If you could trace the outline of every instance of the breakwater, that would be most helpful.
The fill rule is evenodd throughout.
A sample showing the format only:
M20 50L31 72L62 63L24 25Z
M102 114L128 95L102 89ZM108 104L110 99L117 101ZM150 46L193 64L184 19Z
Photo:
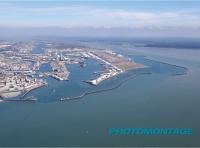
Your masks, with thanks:
M179 68L181 68L185 70L183 73L184 74L173 74L174 76L178 75L182 75L187 74L188 70L188 68L186 67L173 64L171 64L166 62L158 61L153 59L147 58L145 55L145 59L149 61L156 62L163 64L164 64L172 66Z
M59 100L62 101L67 101L80 99L88 95L99 93L105 92L107 91L111 91L118 88L123 84L129 80L129 79L134 78L137 76L147 74L153 74L149 72L144 72L146 73L136 74L132 74L127 77L120 82L116 85L112 87L107 88L94 91L82 93L82 94L78 96L68 97L63 97Z
M0 99L0 102L31 102L29 103L33 102L36 102L37 100L38 99L33 96L32 96L24 99Z
M47 86L47 83L45 83L40 86L36 87L24 92L24 94L20 97L21 99L25 98L26 95L32 91L42 87Z

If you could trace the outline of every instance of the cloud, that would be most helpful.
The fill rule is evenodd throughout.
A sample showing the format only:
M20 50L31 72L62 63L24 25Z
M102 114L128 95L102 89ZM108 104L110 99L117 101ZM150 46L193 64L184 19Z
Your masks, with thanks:
M149 20L157 18L157 14L150 12L140 12L128 11L120 10L116 10L112 12L108 12L108 15L112 17L118 18L129 19L145 20Z
M78 26L103 27L105 28L118 27L149 28L176 27L200 27L200 14L199 10L195 11L195 10L189 13L186 11L176 11L178 10L170 11L146 11L119 9L110 8L110 9L102 7L88 6L43 6L38 7L28 6L23 6L11 4L0 5L0 17L1 21L0 25L14 24L17 25L49 26L71 27Z

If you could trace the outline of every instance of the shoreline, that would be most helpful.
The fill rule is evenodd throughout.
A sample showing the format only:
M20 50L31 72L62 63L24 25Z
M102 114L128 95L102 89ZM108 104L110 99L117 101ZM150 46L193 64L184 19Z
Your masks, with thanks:
M19 93L15 96L18 97L20 98L15 100L22 100L29 92L30 92L36 89L38 89L47 85L48 84L44 83L43 84L33 87L33 88L26 91L24 90L16 91L6 92L6 93L11 95L12 96L12 93ZM12 98L14 97L5 97L1 95L0 98L0 100L4 100L4 101L9 100L13 100L15 99L10 99L8 98Z
M47 83L43 83L43 85L39 86L25 92L20 98L22 98L23 99L26 95L32 91L40 88L48 85Z
M89 80L82 81L87 83L88 83L88 84L96 86L100 84L100 83L113 77L115 77L119 75L129 71L135 69L145 68L149 66L147 66L142 64L137 64L137 66L130 68L124 71L122 70L121 72L113 71L109 73L102 73L99 77L95 78L97 79Z
M83 97L91 94L104 92L113 90L118 88L124 83L130 79L134 76L135 76L135 77L139 75L132 75L123 80L118 84L117 85L110 88L98 90L90 92L86 92L78 96L68 97L64 97L59 100L62 101L68 101L72 100L81 99ZM183 75L187 74L188 68L186 67L173 64L172 64L165 62L155 60L147 58L145 57L147 56L144 56L146 60L157 62L164 64L171 65L177 67L182 68L186 71L182 74L172 74L172 76ZM82 81L87 83L88 83L88 84L96 86L96 85L93 84L89 81ZM153 74L150 72L145 72L147 73L143 73L140 75L147 74ZM145 68L146 66L146 65L143 67L139 67L141 68ZM135 69L134 67L133 69Z
M96 90L97 91L91 91L85 92L77 96L65 97L60 98L60 101L64 101L75 100L83 98L85 96L92 94L104 92L113 90L118 88L124 83L133 77L135 77L139 75L148 74L153 74L150 72L143 72L145 73L137 74L131 74L125 78L120 82L114 86L108 88ZM187 69L188 71L187 67L180 66L173 64L172 64L165 62L160 61L147 58L145 59L147 60L157 62L164 64L171 65L177 67L182 68L186 70L186 71L182 73L184 74L172 74L172 76L180 75L184 75L187 74ZM26 101L22 99L30 92L36 89L38 89L47 85L43 84L42 86L34 88L26 92L19 98L22 98L17 100L24 101ZM0 99L0 102L5 101L6 101L6 99L4 100L2 96ZM88 81L83 81L84 82L92 85L94 84L92 84ZM9 100L13 101L15 100L9 99L8 98L8 102ZM133 68L129 70L135 69L136 68ZM143 68L145 67L141 67L139 68ZM16 99L15 101L17 101Z

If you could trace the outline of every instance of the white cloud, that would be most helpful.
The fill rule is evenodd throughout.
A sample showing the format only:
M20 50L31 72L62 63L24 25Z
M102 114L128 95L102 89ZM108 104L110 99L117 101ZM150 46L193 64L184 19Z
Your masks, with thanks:
M117 18L129 19L133 19L146 20L153 19L157 16L153 13L151 12L135 12L120 10L116 10L112 12L109 12L107 13L108 15L109 16Z
M8 5L0 6L0 15L1 23L5 24L16 21L15 24L20 24L19 20L22 14L28 17L24 17L26 22L22 24L44 25L51 26L81 26L104 27L133 27L137 28L150 27L148 28L157 27L188 27L200 27L200 15L199 11L187 13L187 11L159 11L161 12L155 11L139 11L120 9L109 9L97 7L77 6L72 6L38 7L29 7L10 5L6 4ZM3 20L5 14L16 16L16 20ZM29 16L38 16L38 21L36 17L35 19ZM59 18L54 17L50 18L51 15L58 16Z

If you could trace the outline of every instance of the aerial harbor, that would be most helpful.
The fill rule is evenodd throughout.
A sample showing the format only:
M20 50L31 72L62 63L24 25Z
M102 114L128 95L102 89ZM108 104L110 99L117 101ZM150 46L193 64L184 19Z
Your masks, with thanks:
M200 147L200 90L200 0L0 0L0 147L135 147Z
M94 59L102 65L103 69L104 70L97 74L99 75L97 78L89 80L82 80L88 83L93 85L97 85L103 81L118 75L131 69L135 69L144 67L144 65L134 62L134 61L124 57L120 54L115 53L111 50L107 49L101 50L103 49L83 48L66 48L63 46L60 47L59 45L51 43L45 44L45 46L40 53L34 53L34 49L38 43L34 42L22 43L24 42L16 43L7 43L1 42L0 45L1 48L0 53L0 68L1 66L0 75L0 96L5 99L6 98L10 98L25 94L26 94L32 90L44 86L48 86L48 82L43 78L49 76L58 80L59 81L65 81L69 80L70 72L67 67L71 64L79 64L82 68L86 59ZM39 70L42 64L50 64L51 71L45 72L40 72Z

